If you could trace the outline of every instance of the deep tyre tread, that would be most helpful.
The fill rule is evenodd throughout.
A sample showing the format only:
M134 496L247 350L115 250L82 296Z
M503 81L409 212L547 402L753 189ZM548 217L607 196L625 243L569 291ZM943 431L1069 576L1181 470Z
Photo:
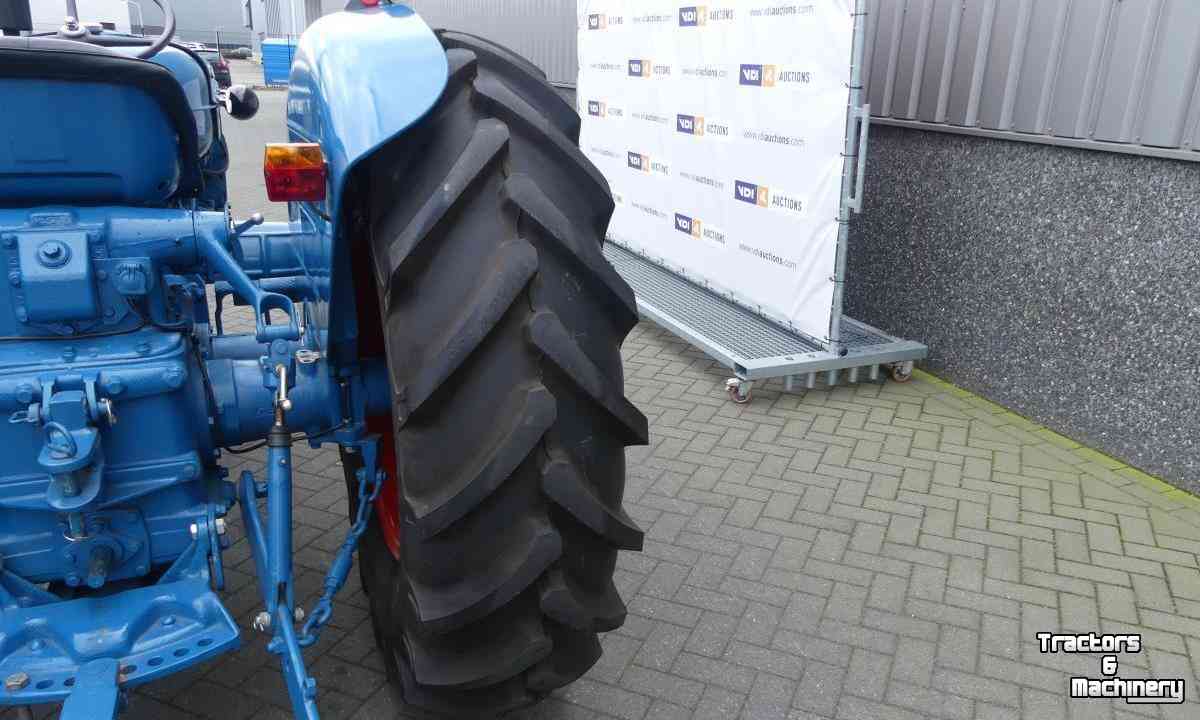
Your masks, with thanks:
M627 613L612 579L618 549L641 549L642 533L621 507L625 479L624 446L648 442L647 420L624 396L620 344L638 319L633 292L601 255L601 242L614 206L606 181L578 149L579 117L532 65L505 49L471 35L439 30L450 68L450 79L440 101L418 125L376 153L356 171L370 268L389 367L396 462L400 526L399 559L388 548L377 512L363 540L360 562L374 629L390 675L409 705L430 713L457 718L487 718L530 703L586 673L602 653L596 633L620 627ZM356 456L343 456L349 483Z

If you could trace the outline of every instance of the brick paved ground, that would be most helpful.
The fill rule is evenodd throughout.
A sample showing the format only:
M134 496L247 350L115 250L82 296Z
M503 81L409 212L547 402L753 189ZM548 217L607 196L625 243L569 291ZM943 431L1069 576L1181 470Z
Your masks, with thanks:
M646 530L645 552L622 554L617 580L630 609L625 627L604 637L605 655L587 676L520 718L524 720L674 719L851 720L921 719L1200 718L1200 502L982 401L921 375L909 385L863 385L791 394L756 388L752 405L734 406L721 392L725 374L701 354L653 325L643 322L625 345L628 393L650 418L652 445L630 450L627 508ZM139 691L131 702L129 718L286 718L288 702L275 662L248 623L259 607L247 545L242 539L227 552L227 603L245 630L245 649ZM322 643L306 653L320 687L324 719L393 717L404 712L385 686L380 658L374 649L364 598L352 580ZM1099 676L1099 657L1048 656L1037 652L1036 631L1142 632L1148 648L1120 658L1122 675L1187 678L1188 705L1169 707L1063 700L1071 673ZM300 449L296 477L296 558L301 595L311 599L346 529L344 489L336 452ZM263 205L256 160L233 172L242 214ZM244 456L235 469L261 470L262 454ZM279 111L266 100L267 122Z

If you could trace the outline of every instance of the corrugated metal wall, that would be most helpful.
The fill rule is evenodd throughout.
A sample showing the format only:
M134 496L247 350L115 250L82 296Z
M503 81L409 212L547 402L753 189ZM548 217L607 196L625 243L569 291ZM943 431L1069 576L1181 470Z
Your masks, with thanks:
M897 124L1188 159L1200 161L1200 0L866 0L868 12L866 79L872 114Z
M928 129L1200 161L1200 0L864 0L868 14L866 84L876 122ZM575 0L410 0L410 4L433 24L479 34L518 50L545 70L553 83L574 85L577 69Z
M576 0L406 0L408 4L421 14L433 27L460 30L485 37L515 50L544 70L552 83L574 85L577 73Z

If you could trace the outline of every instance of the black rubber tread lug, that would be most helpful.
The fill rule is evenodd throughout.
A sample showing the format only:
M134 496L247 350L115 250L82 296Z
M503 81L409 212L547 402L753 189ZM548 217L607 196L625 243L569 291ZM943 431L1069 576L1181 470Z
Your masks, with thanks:
M454 48L446 50L448 74L447 87L464 82L477 72L478 62L477 55L469 49L463 48Z
M414 367L399 368L392 375L392 385L395 398L398 427L403 425L405 418L410 417L471 354L501 319L512 304L516 301L537 269L537 253L528 243L521 241L503 243L493 257L493 268L483 285L477 288L466 308L449 327L442 337L428 340L423 362ZM411 372L412 376L403 376L401 372Z
M438 192L430 196L398 236L390 239L386 244L385 266L386 278L381 275L378 279L380 286L386 288L384 308L390 308L409 285L408 279L413 271L405 261L414 255L421 243L435 234L438 227L451 215L453 210L469 195L468 191L485 177L487 167L497 161L509 142L508 128L503 123L492 120L481 120L469 142L439 187Z
M494 72L530 104L538 108L565 134L577 144L580 136L581 119L575 110L547 80L544 72L534 64L509 50L477 36L453 31L443 31L438 35L448 47L465 49L475 53L484 72Z
M545 694L571 683L587 672L602 655L602 647L594 632L586 631L579 631L564 627L556 627L550 623L549 631L554 645L553 653L533 668L527 675L527 683L530 690L539 694Z
M566 375L598 404L603 407L622 430L627 444L648 445L648 422L644 415L624 397L623 388L613 388L604 375L579 347L552 312L542 311L534 314L527 325L531 341Z
M579 229L570 222L528 175L514 174L507 179L504 188L505 197L532 220L586 271L583 276L602 288L612 299L609 305L620 309L625 315L624 321L614 323L623 333L627 333L639 321L635 296L632 289L620 276L608 261L604 258L599 244L584 236Z
M528 74L532 74L545 80L546 74L536 65L522 56L485 38L470 33L444 28L433 30L446 49L462 48L475 52L483 49L490 55L501 58L506 62L517 66Z
M592 633L608 631L620 627L627 616L627 609L613 582L609 580L600 592L590 591L578 587L569 574L558 568L554 568L546 576L542 584L539 604L543 612L558 623L576 630Z
M442 636L432 643L423 633L407 633L404 642L415 680L420 684L436 688L477 688L498 683L517 676L549 655L553 645L545 633L540 618L528 613L507 613L495 622L489 622L486 640L486 652L463 652L463 648L479 645L480 638L471 634L479 631L469 627L457 632L464 637ZM524 604L518 603L515 607L520 608Z
M491 112L510 125L510 131L526 133L538 136L543 146L552 149L561 164L572 169L581 182L591 186L581 189L581 194L593 208L592 217L602 238L606 230L608 222L615 206L607 180L582 152L576 143L553 127L548 121L522 98L496 78L478 74L473 83L478 100Z
M595 495L583 474L566 455L557 455L544 462L542 468L542 490L544 494L570 514L583 525L615 547L638 552L643 549L644 533L622 508L611 508Z
M496 433L480 445L479 457L484 459L483 464L474 466L463 479L446 481L443 492L433 497L418 497L404 491L409 513L405 515L405 535L416 541L425 540L444 530L476 507L502 484L533 451L556 419L556 406L553 395L540 385L526 388L514 388L504 402L497 403L496 408L509 411L503 422L495 425Z
M538 523L527 521L524 528L514 528L509 537L495 540L507 544L506 550L481 573L464 578L453 587L426 587L414 579L410 581L410 588L423 631L436 634L449 632L488 615L511 600L531 585L562 555L562 539L548 522ZM516 547L512 535L522 536L515 539Z

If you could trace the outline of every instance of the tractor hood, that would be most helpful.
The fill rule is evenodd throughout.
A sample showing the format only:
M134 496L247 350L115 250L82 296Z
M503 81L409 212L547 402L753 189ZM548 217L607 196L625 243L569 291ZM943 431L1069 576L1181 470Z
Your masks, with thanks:
M294 141L320 142L329 166L330 189L326 212L336 218L348 173L358 161L420 119L438 100L447 82L448 68L444 50L434 33L414 11L404 5L385 5L330 14L319 19L301 37L291 70L287 108L288 127Z

